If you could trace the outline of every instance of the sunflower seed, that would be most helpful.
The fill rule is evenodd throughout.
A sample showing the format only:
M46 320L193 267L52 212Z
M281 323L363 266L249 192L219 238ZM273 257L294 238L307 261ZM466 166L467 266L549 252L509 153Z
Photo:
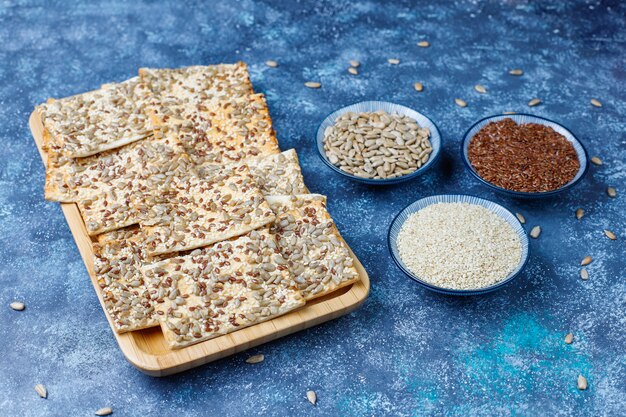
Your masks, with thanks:
M528 106L533 107L539 105L542 101L536 97L528 102Z
M569 333L565 336L565 340L564 340L566 344L571 344L573 341L573 337L575 336L571 333Z
M112 408L108 407L98 409L95 413L95 415L100 416L107 416L113 413L113 412Z
M538 225L532 228L530 232L530 236L535 239L538 238L541 233L541 227Z
M585 210L581 208L578 208L575 213L576 218L579 220L584 216L585 212Z
M603 164L603 163L602 159L597 156L595 156L591 158L591 162L594 164L599 166Z
M607 191L607 195L612 198L615 198L617 193L616 194L616 189L613 187L608 187L606 193Z
M350 60L349 63L351 66L356 68L360 66L360 62L357 60Z
M316 89L321 87L321 84L318 82L314 82L308 81L310 82L306 82L304 85L309 88Z
M25 307L24 303L15 301L17 302L12 302L10 305L11 308L16 311L21 311L25 309Z
M516 114L516 112L510 111L506 111L502 113L508 115Z
M245 362L249 364L255 364L264 361L264 355L262 354L257 354L247 358Z
M456 104L461 107L466 107L467 105L467 103L463 100L459 98L456 98L455 101Z
M387 60L389 64L396 65L398 65L400 63L400 59L390 58Z
M612 231L605 229L604 228L604 233L608 238L612 240L616 240L616 236L615 235Z
M422 92L424 87L423 88L423 84L419 82L418 82L414 84L414 89L419 92Z
M577 381L577 386L579 390L586 390L588 386L588 384L587 380L584 376L580 375L579 374Z
M278 67L278 62L273 60L269 60L264 63L269 67L274 68Z
M425 48L430 46L430 43L427 41L421 41L417 43L417 46L423 47Z
M590 279L589 278L589 274L587 269L586 268L582 268L580 272L580 275L581 279L586 280Z
M525 224L526 222L525 217L520 213L516 212L515 214L517 218L520 222L520 223Z
M521 69L513 69L509 71L509 73L510 75L519 76L523 75L523 70Z
M602 103L598 100L594 98L595 99L591 99L591 101L590 101L593 106L598 107L602 107Z
M37 384L34 388L38 395L42 398L46 399L47 397L47 391L45 387L41 384Z
M349 67L347 71L351 74L354 75L358 75L358 70L354 67Z
M478 92L483 94L487 92L486 88L483 86L479 84L477 85L475 85L474 89Z
M310 390L306 393L308 401L312 404L316 406L317 398L315 391Z
M581 261L580 265L583 266L585 266L591 263L592 262L592 258L591 256L587 256Z

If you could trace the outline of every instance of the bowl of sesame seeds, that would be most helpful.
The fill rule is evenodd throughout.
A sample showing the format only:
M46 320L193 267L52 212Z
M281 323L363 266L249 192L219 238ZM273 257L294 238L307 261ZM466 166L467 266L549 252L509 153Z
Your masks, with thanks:
M499 115L487 117L475 123L466 133L462 141L461 150L463 160L469 172L482 183L499 192L514 197L526 198L547 197L570 189L581 181L588 169L588 158L586 149L573 133L559 123L537 116L526 114L514 114L512 115Z
M476 295L491 292L501 288L515 279L523 270L527 263L529 255L529 244L528 237L516 216L506 208L491 201L468 195L436 195L420 199L404 208L392 222L388 235L388 245L393 260L406 275L429 290L450 295Z
M439 155L442 145L442 140L438 128L429 118L414 110L401 105L380 101L365 101L342 108L332 113L322 122L317 131L316 138L317 149L323 162L334 171L352 180L364 183L381 185L398 183L418 177L433 166Z

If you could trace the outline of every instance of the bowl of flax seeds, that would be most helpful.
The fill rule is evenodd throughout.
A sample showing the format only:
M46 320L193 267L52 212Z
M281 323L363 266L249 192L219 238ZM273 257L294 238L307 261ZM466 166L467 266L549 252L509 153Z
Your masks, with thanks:
M549 196L566 190L577 184L584 176L588 167L588 157L585 147L568 129L553 121L537 116L525 114L491 116L478 121L466 133L462 142L462 156L467 168L479 181L495 190L512 196L532 198Z

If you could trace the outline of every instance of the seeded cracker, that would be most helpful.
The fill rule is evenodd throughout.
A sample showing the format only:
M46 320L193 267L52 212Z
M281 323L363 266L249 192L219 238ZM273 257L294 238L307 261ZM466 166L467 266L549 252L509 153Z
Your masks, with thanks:
M296 283L306 300L318 297L355 282L359 279L358 273L354 267L352 258L333 221L326 209L326 197L315 194L266 197L277 217L270 231L275 234L280 251L287 263Z
M181 175L188 175L192 165L182 146L172 132L164 128L156 132L155 136L112 151L86 158L77 165L74 173L68 182L77 189L78 197L77 203L89 234L93 235L139 223L141 209L145 207L145 195L167 187L171 178Z
M280 256L275 253L276 244L266 227L229 241L218 243L206 248L194 250L191 254L144 266L142 271L148 283L155 283L150 295L155 301L162 330L166 340L171 348L176 349L232 332L274 318L305 304L286 267L275 266L275 258Z
M71 176L76 163L75 159L62 155L58 147L48 131L44 127L43 134L43 142L45 145L47 154L46 171L46 175L44 189L44 196L46 200L61 202L75 202L77 198L77 191L69 187L68 180Z
M154 312L154 306L140 270L142 264L148 257L141 247L138 238L141 232L138 228L124 229L103 234L98 236L98 242L94 244L94 267L106 310L117 332L121 333L157 326L159 325Z
M264 195L290 195L307 193L300 167L298 157L294 149L289 150L275 155L271 155L263 158L249 159L246 163L255 181ZM197 167L200 176L204 177L219 169L213 164L202 165Z
M212 173L210 177L202 178L192 174L181 178L174 178L169 187L162 192L153 194L147 204L148 209L140 223L147 237L144 243L148 252L153 255L193 249L241 235L273 222L275 217L269 206L245 165L233 167L225 167Z
M241 62L233 65L198 66L179 69L140 69L140 74L146 94L151 96L148 112L156 125L179 126L181 140L196 164L209 164L224 165L242 160L246 158L278 153L279 149L265 100L263 94L254 94L249 78L246 65Z
M148 118L144 111L145 97L138 94L137 89L139 78L135 77L121 83L108 84L97 90L57 100L50 100L37 108L41 116L43 125L54 139L60 150L64 155L72 158L89 156L125 145L144 138L150 133Z
M198 118L182 125L179 133L181 141L196 164L205 164L223 165L239 162L249 158L255 158L275 154L280 152L265 99L262 94L254 94L248 96L222 100L218 102L211 102L205 105L206 111L202 112ZM198 119L210 121L210 127L204 123L197 123Z

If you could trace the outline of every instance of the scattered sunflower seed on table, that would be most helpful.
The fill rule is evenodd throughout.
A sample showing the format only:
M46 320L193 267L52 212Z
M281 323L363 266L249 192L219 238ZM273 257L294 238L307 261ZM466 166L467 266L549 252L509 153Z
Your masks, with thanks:
M521 69L513 69L509 71L509 73L510 75L519 76L523 75L523 70Z
M487 91L485 87L479 84L477 85L475 85L474 89L478 92L482 94L486 93Z
M593 259L592 258L591 256L585 256L587 257L583 258L580 264L581 266L585 266L591 263Z
M36 384L34 388L38 395L42 398L46 399L48 394L47 391L47 389L41 384Z
M521 213L517 212L515 214L517 218L520 222L520 223L524 224L526 223L526 219L525 218Z
M580 272L580 276L582 280L588 280L589 278L589 273L587 269L586 268L582 268Z
M274 68L278 67L278 62L273 60L269 60L264 63L269 67Z
M262 354L257 354L247 358L245 362L249 364L255 364L264 361L264 355Z
M10 306L13 310L18 311L23 311L25 308L25 304L21 302L15 301L10 304Z
M530 232L530 236L535 239L539 237L541 233L541 227L538 225L532 228Z
M578 208L575 213L576 218L579 220L584 216L585 212L585 210L581 208Z
M316 89L321 87L321 83L317 82L313 82L309 81L310 82L305 82L305 84L304 85L309 88Z
M564 340L566 344L571 344L573 341L574 335L572 333L568 333L565 337L565 340Z
M456 97L455 102L456 104L461 107L466 107L467 105L467 101L466 103L463 99L457 98Z
M590 101L593 106L598 107L602 107L602 103L598 100L594 98L595 99L591 99L591 101Z
M539 99L537 98L533 98L535 99L531 99L528 103L528 106L533 107L538 105L541 104L542 101Z
M414 84L414 89L419 92L422 92L424 88L422 83L418 82Z
M390 114L383 111L358 113L348 112L339 117L332 126L327 127L324 133L324 150L329 162L346 172L359 177L373 179L386 179L398 177L412 173L428 161L432 148L429 138L431 132L426 128L420 127L415 120L407 116L398 114Z
M616 240L616 236L612 231L605 229L604 228L604 233L608 238L612 240Z
M108 407L104 407L99 409L95 412L95 415L100 416L107 416L112 414L113 412L112 408Z
M351 74L354 75L358 75L358 70L354 67L349 67L347 71Z
M616 189L613 187L608 187L606 191L608 196L612 198L615 198L617 194Z
M588 386L588 384L587 380L584 376L580 375L579 374L577 381L577 386L579 390L586 390Z
M398 65L400 63L400 59L390 58L387 60L389 64L396 65Z
M591 162L594 164L599 166L603 164L603 162L601 158L597 156L595 156L591 158Z
M427 41L421 41L416 44L421 47L426 48L430 46L430 43Z
M350 60L349 62L350 66L354 67L356 68L360 66L360 62L357 60Z
M311 390L310 390L306 393L308 401L312 404L316 406L317 398L315 391Z

